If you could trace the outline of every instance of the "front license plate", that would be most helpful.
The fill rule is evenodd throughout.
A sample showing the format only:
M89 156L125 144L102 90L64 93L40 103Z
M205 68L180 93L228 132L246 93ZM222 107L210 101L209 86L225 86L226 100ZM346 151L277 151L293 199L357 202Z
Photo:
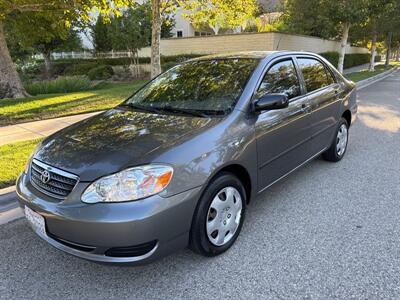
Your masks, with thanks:
M44 217L43 217L39 214L35 212L31 209L29 207L25 206L24 212L25 210L25 215L27 219L32 227L36 232L45 236L46 234L45 226L45 222Z

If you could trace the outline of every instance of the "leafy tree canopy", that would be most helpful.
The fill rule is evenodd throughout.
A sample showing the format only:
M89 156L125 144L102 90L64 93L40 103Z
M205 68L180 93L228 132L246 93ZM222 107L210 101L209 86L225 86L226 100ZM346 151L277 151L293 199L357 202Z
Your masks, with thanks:
M179 5L187 12L183 15L187 18L197 27L202 27L207 24L217 35L220 29L225 28L245 27L248 21L256 14L258 7L256 0L198 0L196 1L178 1Z

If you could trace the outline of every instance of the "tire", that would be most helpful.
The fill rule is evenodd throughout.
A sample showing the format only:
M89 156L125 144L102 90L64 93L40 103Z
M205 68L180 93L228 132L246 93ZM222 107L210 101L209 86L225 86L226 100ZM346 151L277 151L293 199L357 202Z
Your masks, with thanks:
M189 247L195 252L204 256L210 257L219 255L227 250L233 245L241 231L245 215L246 195L243 185L239 179L231 173L224 172L220 174L209 183L200 199L194 214L190 234L190 240ZM217 229L212 231L215 225L222 230ZM228 194L234 196L228 198ZM223 238L222 244L219 244L222 238Z
M337 162L341 160L344 156L346 152L348 143L348 136L349 126L346 120L347 119L341 118L337 127L337 129L335 133L335 137L331 145L328 150L325 151L322 155L322 156L325 160L333 162Z

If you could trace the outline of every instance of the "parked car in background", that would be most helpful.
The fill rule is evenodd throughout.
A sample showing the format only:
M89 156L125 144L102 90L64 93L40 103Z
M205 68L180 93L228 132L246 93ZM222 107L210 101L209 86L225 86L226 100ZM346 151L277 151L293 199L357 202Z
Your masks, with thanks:
M246 52L197 58L174 67L152 80L119 106L62 130L44 140L35 151L17 182L17 192L27 217L36 233L56 248L88 260L117 263L146 263L187 246L204 256L214 256L222 253L233 245L242 228L246 209L254 197L291 172L321 154L326 160L337 162L345 155L348 142L348 132L357 112L355 85L343 77L331 64L316 54L301 52Z

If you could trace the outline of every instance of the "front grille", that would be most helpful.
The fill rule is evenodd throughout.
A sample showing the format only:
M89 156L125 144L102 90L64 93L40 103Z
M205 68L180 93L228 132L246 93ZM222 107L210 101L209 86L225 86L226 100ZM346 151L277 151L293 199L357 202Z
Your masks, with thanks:
M31 174L30 178L33 186L40 191L46 194L55 198L62 199L68 196L78 181L78 177L77 176L58 169L47 165L33 158L31 165Z

